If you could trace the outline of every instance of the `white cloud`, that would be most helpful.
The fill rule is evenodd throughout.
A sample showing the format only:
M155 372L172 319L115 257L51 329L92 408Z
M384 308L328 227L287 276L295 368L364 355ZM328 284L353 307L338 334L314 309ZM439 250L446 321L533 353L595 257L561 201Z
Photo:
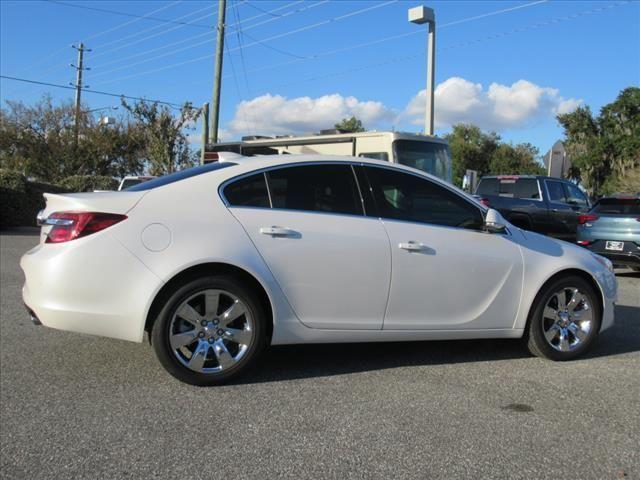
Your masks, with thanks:
M578 107L583 100L562 98L557 89L539 86L526 80L520 80L509 86L496 83L492 83L486 91L480 83L473 83L461 77L451 77L437 86L435 92L435 125L440 128L450 126L456 123L473 123L484 129L522 128L542 120L548 119L558 113L567 113ZM425 108L425 91L422 90L410 100L403 115L410 118L413 124L422 125Z
M380 102L374 101L361 101L354 97L345 97L336 93L315 98L307 97L300 97L289 99L279 95L266 94L238 104L234 117L226 126L228 133L233 136L252 134L275 135L314 133L326 128L333 128L334 124L344 118L354 115L361 119L366 128L372 129L384 122L390 123L396 116L393 110L386 107Z

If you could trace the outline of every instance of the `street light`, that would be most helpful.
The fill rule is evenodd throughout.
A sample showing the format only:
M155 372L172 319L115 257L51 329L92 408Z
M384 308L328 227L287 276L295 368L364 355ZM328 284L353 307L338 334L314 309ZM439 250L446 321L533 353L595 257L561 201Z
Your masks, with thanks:
M434 89L435 67L435 14L433 9L421 5L408 10L408 20L413 23L421 25L421 24L428 23L427 67L426 98L425 121L425 134L430 135L434 135Z

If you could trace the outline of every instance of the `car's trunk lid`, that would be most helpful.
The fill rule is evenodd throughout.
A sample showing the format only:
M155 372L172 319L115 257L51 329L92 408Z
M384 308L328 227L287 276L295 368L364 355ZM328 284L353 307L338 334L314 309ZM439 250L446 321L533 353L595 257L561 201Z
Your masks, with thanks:
M45 193L44 195L46 206L38 215L38 222L41 223L54 212L99 212L104 213L127 214L149 191L119 191L115 192L109 191L107 192L99 192L60 194ZM40 243L44 243L47 235L52 227L49 225L42 225L41 230Z

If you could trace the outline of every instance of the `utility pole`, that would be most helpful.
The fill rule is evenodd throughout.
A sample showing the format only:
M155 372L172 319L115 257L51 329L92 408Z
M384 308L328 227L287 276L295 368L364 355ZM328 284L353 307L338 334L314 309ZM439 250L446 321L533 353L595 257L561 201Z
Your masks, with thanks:
M83 87L82 82L83 70L91 70L88 68L84 68L83 63L83 56L85 51L90 52L91 50L86 48L81 41L78 46L72 45L72 47L78 51L78 56L77 65L71 64L69 65L77 70L75 86L73 83L69 83L76 88L75 105L75 114L74 137L74 149L77 149L79 138L79 130L81 110L81 92Z
M218 142L218 130L220 102L221 79L223 56L225 20L226 6L226 0L219 0L218 22L217 29L217 38L215 64L213 93L212 98L212 110L209 134L210 140L213 144Z
M205 163L205 152L207 143L209 143L209 130L208 132L209 124L209 103L204 103L202 107L202 142L200 160L201 165Z

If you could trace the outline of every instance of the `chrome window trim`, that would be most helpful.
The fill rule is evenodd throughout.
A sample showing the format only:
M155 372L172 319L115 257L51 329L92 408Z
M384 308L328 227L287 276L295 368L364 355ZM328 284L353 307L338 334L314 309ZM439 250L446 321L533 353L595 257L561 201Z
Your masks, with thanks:
M242 208L265 209L270 209L282 211L289 211L352 216L365 217L364 200L362 196L357 178L353 169L354 165L358 166L360 162L332 161L316 161L312 162L298 162L260 168L228 179L219 185L218 189L218 193L224 204L228 208ZM326 212L306 210L275 208L273 206L267 173L271 171L294 167L305 166L317 166L321 165L340 165L350 167L354 178L361 203L361 213L357 214ZM243 206L235 206L230 204L224 193L224 189L230 184L247 177L263 173L267 188L271 207Z
M454 194L479 212L481 217L485 218L486 211L447 185L442 181L437 181L428 177L427 174L420 171L408 171L403 168L399 168L389 161L389 165L380 165L358 161L315 161L311 162L298 162L260 168L252 171L244 173L228 179L219 185L218 192L220 197L227 208L273 209L281 211L300 212L329 215L339 215L362 218L368 218L391 221L395 221L442 228L450 228L467 231L486 233L484 230L477 228L468 228L413 221L388 218L376 215L339 213L308 210L285 209L268 207L240 206L234 206L230 204L224 195L224 189L230 184L241 179L261 173L265 174L265 181L267 185L267 189L269 192L269 183L266 177L266 173L270 171L297 166L314 165L342 165L351 166L362 202L364 200L357 177L354 170L356 166L365 167L379 168L410 175L433 183L441 187ZM510 230L506 229L507 234L511 235ZM365 211L364 203L362 203L362 210Z

